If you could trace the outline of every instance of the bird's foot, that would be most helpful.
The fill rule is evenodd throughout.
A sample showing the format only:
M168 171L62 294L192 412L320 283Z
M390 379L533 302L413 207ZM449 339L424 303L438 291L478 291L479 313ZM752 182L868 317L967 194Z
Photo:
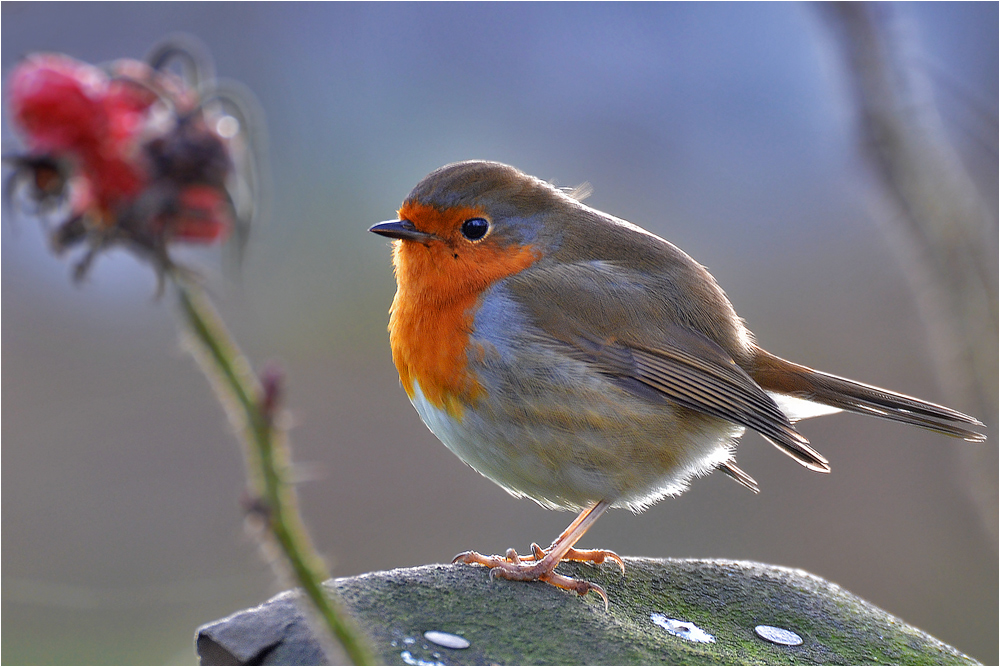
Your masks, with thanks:
M557 556L553 547L547 551L535 544L531 544L532 554L521 557L514 549L508 549L505 556L486 556L473 551L462 552L453 559L453 563L479 564L490 568L490 576L519 581L542 581L562 589L576 592L580 597L592 591L603 597L606 612L610 603L607 594L598 584L568 577L555 572L556 565L563 560L569 560L599 564L611 559L621 568L623 575L625 569L623 559L612 551L602 550L578 550L571 548Z
M622 574L625 575L625 565L623 559L616 553L610 550L598 549L579 550L571 547L562 557L561 560L566 561L586 562L596 565L602 564L607 560L614 561L616 565L620 568ZM539 548L537 544L531 544L533 555L521 557L523 561L537 561L544 557L547 552Z

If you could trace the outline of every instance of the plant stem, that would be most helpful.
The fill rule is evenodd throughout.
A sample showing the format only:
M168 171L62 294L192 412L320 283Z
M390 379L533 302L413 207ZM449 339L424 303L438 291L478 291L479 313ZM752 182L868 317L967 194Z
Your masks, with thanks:
M321 558L316 553L300 516L293 483L288 443L283 429L275 423L275 407L279 388L277 375L266 378L263 387L201 288L175 271L170 275L177 289L184 322L192 340L192 351L210 382L217 397L226 409L232 423L238 428L253 498L248 504L250 515L261 519L285 557L295 580L310 600L330 633L339 640L354 664L374 664L368 643L354 626L332 591L325 591L321 583L329 577Z

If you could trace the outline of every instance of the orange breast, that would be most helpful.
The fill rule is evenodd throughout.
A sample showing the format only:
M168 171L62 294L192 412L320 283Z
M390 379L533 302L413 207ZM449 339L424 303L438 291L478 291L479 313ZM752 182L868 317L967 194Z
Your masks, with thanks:
M395 241L393 258L398 288L390 312L389 329L393 358L405 390L412 399L416 381L427 401L457 419L462 419L463 405L473 403L487 392L468 369L468 350L478 298L496 281L527 268L541 256L533 246L503 246L489 237L474 245L461 238L458 229L462 221L475 217L486 217L482 211L464 208L441 211L425 205L409 202L399 212L400 218L409 219L420 230L436 234L441 238L426 245L410 241Z

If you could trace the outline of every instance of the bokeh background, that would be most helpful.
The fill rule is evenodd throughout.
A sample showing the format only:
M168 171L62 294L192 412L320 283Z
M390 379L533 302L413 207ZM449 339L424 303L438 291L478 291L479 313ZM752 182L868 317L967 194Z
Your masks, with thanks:
M250 86L267 116L272 180L271 215L254 234L239 276L224 272L217 252L195 255L230 327L255 362L279 361L287 371L294 454L314 478L299 488L306 519L335 576L449 560L468 547L489 553L551 540L572 518L510 497L464 465L433 438L408 404L391 363L385 326L393 288L388 244L365 228L390 217L413 185L431 169L458 159L494 158L561 185L593 184L590 205L636 222L673 241L711 269L766 349L797 362L965 409L936 381L924 326L889 239L871 215L869 176L861 160L843 72L822 14L802 4L450 4L2 3L3 81L21 56L36 50L60 51L90 62L143 56L156 41L175 30L193 34L209 45L219 74ZM85 285L71 285L68 261L50 256L38 225L6 215L2 227L2 658L5 663L192 663L195 626L266 599L281 588L242 528L242 463L231 431L192 359L180 350L171 295L157 302L150 270L120 252L101 257ZM998 661L998 573L994 498L972 499L967 478L969 450L996 450L996 430L981 447L877 420L841 415L809 421L801 429L833 463L828 477L808 472L751 433L743 439L738 460L764 489L756 498L719 474L638 516L616 510L599 521L585 542L627 555L751 559L805 569L833 581L989 664ZM920 3L893 7L921 47L950 140L997 216L997 3ZM3 154L19 147L5 114ZM996 427L996 406L981 418Z

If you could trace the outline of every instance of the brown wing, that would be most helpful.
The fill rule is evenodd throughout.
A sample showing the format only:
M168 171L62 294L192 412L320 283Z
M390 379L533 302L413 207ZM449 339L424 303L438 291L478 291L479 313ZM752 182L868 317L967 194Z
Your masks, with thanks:
M510 278L507 285L551 344L563 346L564 352L589 363L627 389L652 400L664 400L753 429L803 465L817 471L830 472L829 462L811 447L762 388L737 364L721 343L739 349L743 325L721 291L703 268L665 242L657 266L634 270L628 261L595 261L534 266Z
M663 398L690 409L715 416L755 430L792 458L810 469L822 472L830 472L829 461L810 446L807 439L798 433L770 396L719 346L701 334L676 326L662 327L657 337L663 341L652 347L615 341L596 342L579 333L563 343L571 346L570 355L595 365L600 372L615 379L620 386L641 395Z

